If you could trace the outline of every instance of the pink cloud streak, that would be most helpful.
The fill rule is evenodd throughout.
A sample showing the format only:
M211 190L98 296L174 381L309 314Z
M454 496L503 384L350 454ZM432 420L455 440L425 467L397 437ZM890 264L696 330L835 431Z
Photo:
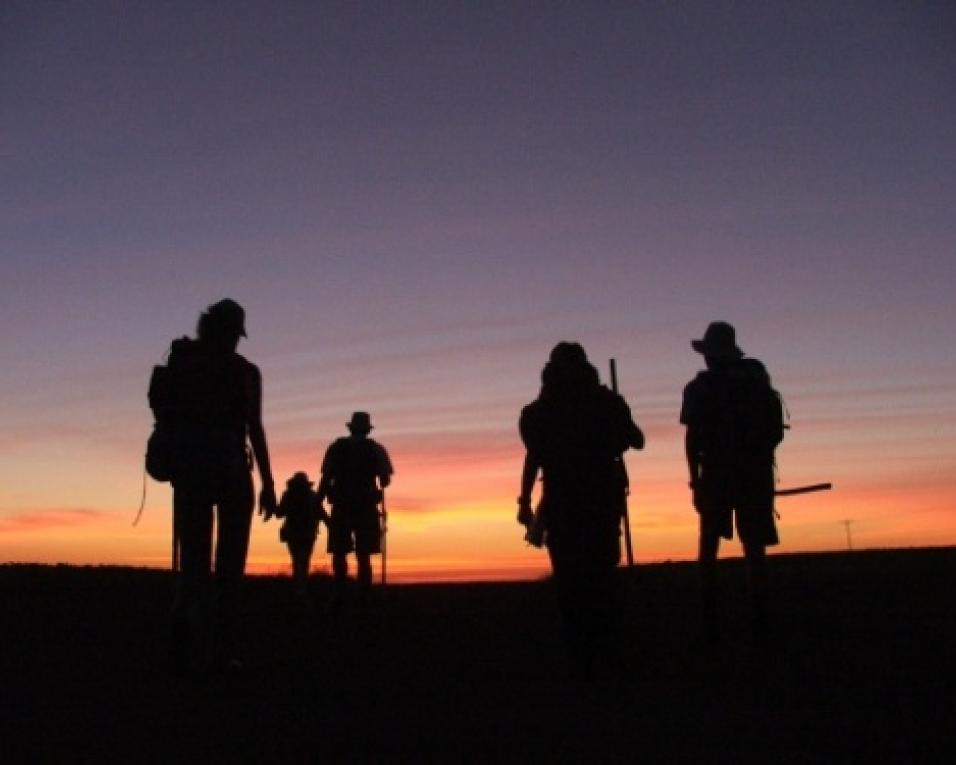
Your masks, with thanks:
M72 527L91 524L104 519L109 514L98 510L78 508L79 509L52 509L25 511L12 516L0 519L0 534L35 531L41 531L54 528Z

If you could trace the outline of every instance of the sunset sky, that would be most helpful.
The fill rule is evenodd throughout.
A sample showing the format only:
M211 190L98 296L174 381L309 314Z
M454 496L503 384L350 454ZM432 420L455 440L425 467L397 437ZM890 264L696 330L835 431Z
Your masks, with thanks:
M678 414L682 387L702 365L689 344L715 318L735 323L741 347L766 363L791 412L792 427L778 452L781 486L832 480L834 492L780 500L782 551L843 549L849 519L855 547L956 544L956 10L949 2L205 2L11 1L0 6L0 560L168 566L171 490L149 480L143 521L132 527L143 484L142 453L152 420L145 397L149 373L176 336L192 333L202 308L227 295L246 306L248 338L239 349L263 370L266 425L278 487L297 469L316 477L322 453L355 409L368 409L397 470L390 496L389 569L406 579L538 576L548 569L545 554L524 545L514 517L522 452L515 424L521 407L536 396L541 368L554 342L579 340L606 379L607 359L617 358L621 388L648 440L645 452L629 454L632 523L638 561L692 558L697 518L689 504ZM278 571L288 566L276 523L255 522L249 570Z

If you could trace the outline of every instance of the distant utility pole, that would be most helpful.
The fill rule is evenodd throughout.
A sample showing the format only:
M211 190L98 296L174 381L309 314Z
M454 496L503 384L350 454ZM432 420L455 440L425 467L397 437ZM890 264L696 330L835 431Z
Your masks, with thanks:
M851 519L847 519L841 521L845 528L846 533L847 547L848 551L852 551L853 549L851 529L851 525L855 522Z

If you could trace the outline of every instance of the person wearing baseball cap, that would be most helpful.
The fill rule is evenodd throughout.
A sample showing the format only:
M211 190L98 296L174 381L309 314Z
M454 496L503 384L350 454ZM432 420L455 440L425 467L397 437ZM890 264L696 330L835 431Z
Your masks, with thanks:
M171 623L171 656L175 671L239 670L237 615L256 497L250 468L257 464L261 485L259 497L260 511L267 521L277 509L268 445L262 419L262 385L260 369L235 351L241 338L246 336L245 312L238 302L227 298L212 304L199 316L196 340L185 339L174 341L169 360L170 395L175 413L175 451L172 475L174 520L174 559L178 557L179 576Z

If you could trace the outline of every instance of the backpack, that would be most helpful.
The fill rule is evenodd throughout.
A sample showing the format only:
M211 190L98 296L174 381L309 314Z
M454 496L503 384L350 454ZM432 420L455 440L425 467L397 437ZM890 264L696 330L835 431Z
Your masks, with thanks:
M175 363L184 356L193 352L198 342L187 337L183 337L172 342L167 358L167 364L154 366L150 377L147 398L154 417L153 429L147 440L145 458L145 468L150 477L161 482L168 482L172 479L174 468L176 404L173 379Z
M333 504L364 503L369 502L376 504L382 500L382 491L378 488L377 479L381 465L380 457L382 447L370 438L359 440L344 437L336 440L330 447L323 463L323 472L328 471L334 479L327 495Z
M785 408L780 395L773 387L764 365L756 359L743 358L729 374L722 389L720 406L721 414L722 445L731 460L738 463L764 459L773 460L773 452L783 439L785 427Z

